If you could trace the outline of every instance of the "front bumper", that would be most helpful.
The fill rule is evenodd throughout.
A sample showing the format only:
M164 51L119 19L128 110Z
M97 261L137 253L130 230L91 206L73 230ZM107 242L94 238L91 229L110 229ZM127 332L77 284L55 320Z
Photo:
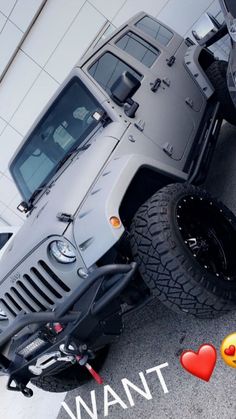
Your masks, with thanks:
M26 387L31 378L35 377L32 371L37 364L38 358L53 353L59 353L62 346L67 347L71 339L80 346L86 345L91 351L95 351L117 339L123 328L120 295L132 279L136 270L136 263L133 262L129 265L110 265L98 268L66 299L52 311L47 311L38 313L20 314L10 326L0 334L0 367L3 373L10 376L8 390L20 391L27 396L31 395ZM57 323L63 325L62 333L51 335L46 333L46 325ZM43 344L32 353L26 355L24 349L39 338ZM14 341L11 347L11 354L9 358L1 354L3 347L10 342ZM22 330L26 331L22 341ZM33 327L30 334L28 328ZM16 386L10 386L13 381ZM18 333L21 337L17 339Z

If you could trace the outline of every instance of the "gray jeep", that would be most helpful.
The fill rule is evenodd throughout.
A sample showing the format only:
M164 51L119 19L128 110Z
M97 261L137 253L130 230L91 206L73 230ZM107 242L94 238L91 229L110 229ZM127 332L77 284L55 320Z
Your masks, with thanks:
M120 28L107 40L92 50L75 67L41 114L11 160L9 168L23 199L18 209L26 213L27 219L3 255L0 266L0 306L7 317L0 323L0 365L3 374L9 375L8 390L20 391L26 396L32 396L32 390L26 386L30 382L47 391L66 391L77 387L93 376L100 383L101 379L96 370L100 369L108 352L109 345L119 337L122 331L124 314L154 297L175 311L187 313L202 318L216 316L234 309L236 304L236 263L234 252L236 241L236 224L234 214L196 185L204 181L217 140L223 117L228 118L227 110L220 105L211 80L211 68L217 61L209 50L181 37L171 29L144 13L140 13Z

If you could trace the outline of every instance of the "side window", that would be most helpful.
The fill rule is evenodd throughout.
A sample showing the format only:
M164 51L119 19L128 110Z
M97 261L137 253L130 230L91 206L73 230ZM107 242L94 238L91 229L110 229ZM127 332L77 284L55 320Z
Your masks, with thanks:
M153 47L147 42L135 34L131 32L128 32L121 38L116 42L116 45L124 51L125 51L148 67L151 67L157 58L160 54L159 50Z
M0 233L0 249L2 249L4 245L5 245L12 235L14 233Z
M173 37L173 33L159 23L153 19L147 16L143 17L139 22L137 22L135 26L151 37L158 41L161 44L165 46L168 45L168 44Z
M127 71L134 75L138 80L142 80L142 76L134 70L128 65L117 57L108 52L103 55L89 68L88 72L107 92L110 96L111 93L110 89L113 84L123 72Z

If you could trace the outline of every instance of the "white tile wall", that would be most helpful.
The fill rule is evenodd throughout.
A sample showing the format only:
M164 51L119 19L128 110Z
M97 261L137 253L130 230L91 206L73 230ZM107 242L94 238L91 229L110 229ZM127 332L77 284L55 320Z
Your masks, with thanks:
M22 139L22 136L18 133L9 125L4 130L0 136L0 151L1 149L0 158L0 172L4 173L7 169L9 160L10 160L16 149L19 145ZM1 198L1 193L0 195L0 200Z
M138 12L142 11L146 11L146 12L155 16L159 13L165 4L166 4L167 0L157 0L159 1L153 0L127 0L124 4L124 5L119 12L115 17L112 22L117 27L124 23L124 22Z
M0 199L4 204L9 205L17 193L17 189L15 185L9 178L4 175L1 175L0 178Z
M9 121L25 96L28 91L32 86L34 81L35 81L41 70L41 69L32 59L27 56L21 51L19 51L8 71L1 83L0 92L0 116L7 121Z
M95 48L96 47L111 35L116 29L116 27L108 21L101 31L100 32L98 36L93 42L91 46L91 48Z
M0 59L0 78L2 77L9 65L23 40L24 33L29 27L39 9L45 2L45 0L20 0L12 2L8 0L0 0L0 52L1 50Z
M216 15L217 15L220 9L219 2L219 0L214 0L208 8L207 11L215 16Z
M42 12L36 22L29 36L24 43L22 49L38 63L39 65L44 66L58 44L69 28L73 20L84 3L84 0L70 0L68 6L68 0L48 0Z
M0 218L0 227L3 226L4 227L8 225L10 225L12 224L8 224L5 220L1 218L1 215Z
M0 214L0 217L6 222L11 225L17 226L19 225L23 225L25 216L24 218L23 218L18 210L15 211L17 211L19 215L17 215L17 213L13 211L8 207L6 207L4 211Z
M2 213L8 208L5 204L0 201L0 227L3 225L13 225L13 220L9 222L1 216ZM23 221L20 220L17 225L21 225L21 222Z
M0 32L1 32L7 20L7 17L5 16L0 12Z
M18 205L22 202L22 198L20 194L19 193L18 191L17 193L12 200L11 200L9 205L8 206L9 210L10 209L23 219L25 218L25 215L21 213L17 210Z
M10 15L10 20L24 32L26 31L32 20L44 2L44 0L18 0L11 14Z
M105 23L106 21L103 15L96 10L93 6L88 3L86 3L83 7L71 26L69 31L65 35L46 66L46 70L56 78L60 82L62 82L72 68L87 48L95 36ZM89 25L87 19L88 15L89 17Z
M23 34L21 30L17 27L10 21L8 20L0 34L0 52L1 50L0 57L0 75L3 73L6 67L12 58L13 55L17 49L21 41Z
M4 211L8 208L7 207L4 203L0 201L0 214L4 213L2 212ZM1 220L1 215L0 218Z
M109 0L90 0L90 3L94 5L107 19L111 21L124 4L125 4L126 0L117 0L113 1Z
M17 2L17 0L0 0L0 10L4 15L8 17L10 14L13 8Z
M34 121L53 94L59 85L51 76L44 71L42 71L36 80L32 87L28 92L11 120L11 125L15 127L22 135L26 134L32 124L32 121ZM0 168L1 171L1 165Z
M175 0L169 0L169 1L159 14L158 17L174 29L182 35L184 35L194 23L198 20L202 13L209 7L213 0L197 0L199 1L191 0L185 0L180 2Z
M6 120L5 122L1 117L0 120L0 136L1 134L5 128L7 124ZM2 150L1 151L2 153Z
M0 172L0 177L2 173L3 174L9 179L9 180L13 182L13 179L10 172L8 168L3 172L5 173Z

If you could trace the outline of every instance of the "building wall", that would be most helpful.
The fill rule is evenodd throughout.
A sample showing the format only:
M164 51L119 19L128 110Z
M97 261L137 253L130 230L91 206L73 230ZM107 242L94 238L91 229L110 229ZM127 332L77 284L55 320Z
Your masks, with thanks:
M143 10L159 18L183 35L189 35L202 14L208 10L216 16L219 12L218 0L88 0L15 0L0 0L0 147L0 220L16 225L23 223L23 218L16 208L21 199L11 178L8 168L9 159L12 155L34 120L79 58L107 24L110 30L117 27L135 13ZM219 53L224 55L228 45L222 44L219 49Z

